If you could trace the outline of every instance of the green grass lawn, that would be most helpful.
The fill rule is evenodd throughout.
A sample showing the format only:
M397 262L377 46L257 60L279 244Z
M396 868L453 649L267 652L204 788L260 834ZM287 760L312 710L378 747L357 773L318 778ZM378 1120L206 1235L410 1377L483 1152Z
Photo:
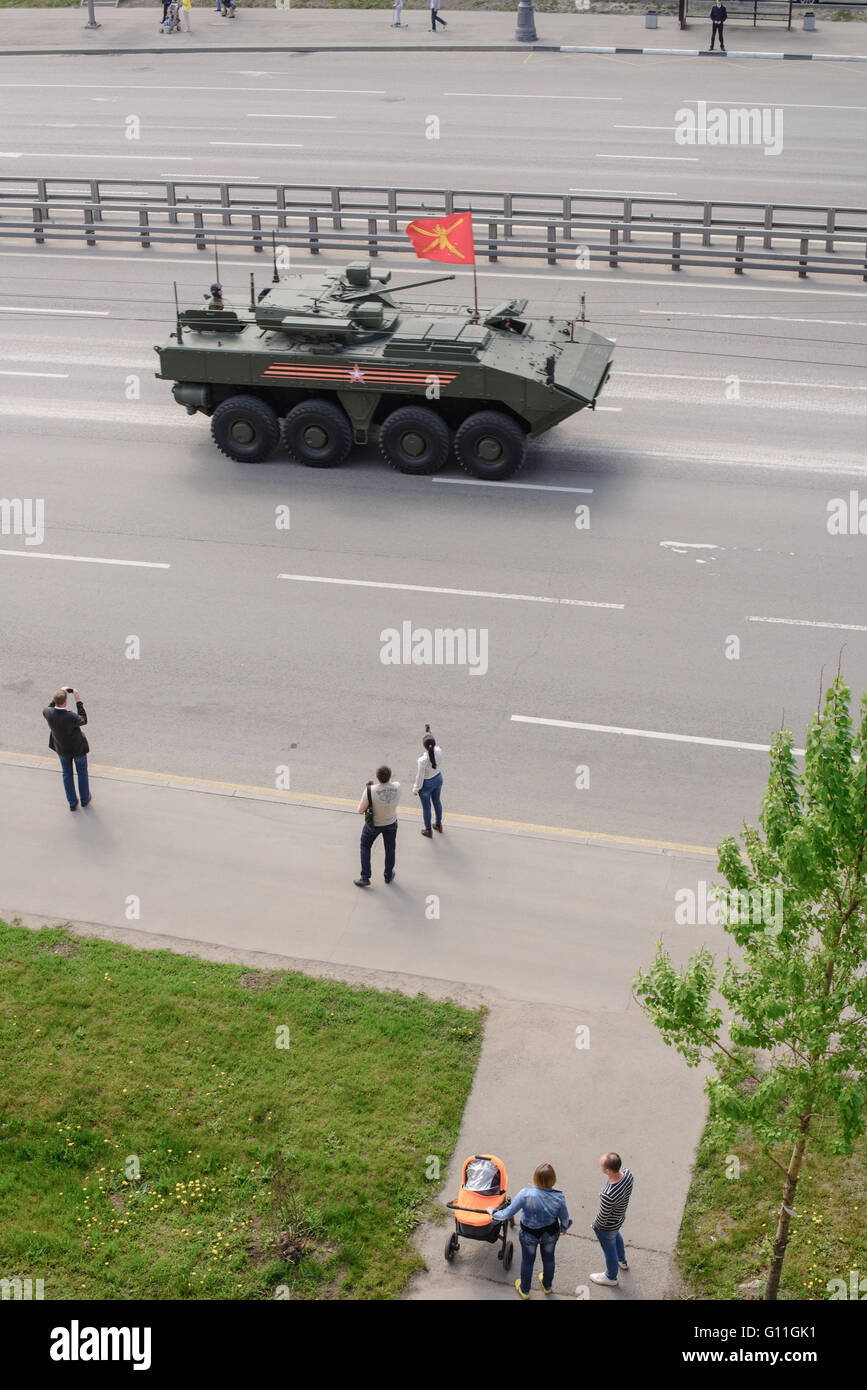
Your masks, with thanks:
M687 1296L708 1300L743 1299L737 1285L766 1275L782 1195L783 1175L743 1134L723 1152L705 1137L700 1145L677 1247L678 1262ZM867 1140L862 1140L851 1158L829 1157L808 1150L794 1206L797 1215L793 1220L779 1294L780 1299L829 1300L828 1281L842 1277L848 1286L851 1269L867 1275ZM726 1178L726 1171L735 1171L728 1156L739 1158L739 1177ZM779 1150L774 1156L786 1165L790 1154Z
M261 972L73 936L61 928L33 931L0 922L0 1276L45 1279L45 1298L394 1298L419 1262L410 1233L434 1204L437 1171L445 1173L480 1052L482 1016L451 1004L356 988L285 972Z

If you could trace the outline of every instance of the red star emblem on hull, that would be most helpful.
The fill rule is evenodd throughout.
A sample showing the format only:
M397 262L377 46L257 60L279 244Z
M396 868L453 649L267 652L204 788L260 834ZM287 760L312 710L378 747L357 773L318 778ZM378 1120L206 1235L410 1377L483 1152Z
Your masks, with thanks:
M353 382L360 383L364 382L365 378L364 374L356 363L349 374L349 380Z

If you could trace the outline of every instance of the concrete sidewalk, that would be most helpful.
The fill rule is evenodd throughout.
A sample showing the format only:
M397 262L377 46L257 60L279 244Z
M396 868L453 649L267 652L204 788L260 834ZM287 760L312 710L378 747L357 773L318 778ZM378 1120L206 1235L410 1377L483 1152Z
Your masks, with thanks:
M381 847L375 846L373 888L354 888L360 820L350 805L318 804L265 791L236 795L218 784L178 787L118 771L93 772L93 805L69 814L54 761L4 754L0 760L3 862L0 915L31 923L71 921L87 934L269 966L274 964L390 988L489 1005L482 1057L442 1196L455 1197L462 1158L483 1148L500 1154L508 1165L512 1192L527 1182L539 1161L554 1162L576 1225L560 1245L556 1293L573 1298L601 1262L590 1227L599 1188L598 1155L607 1147L619 1148L637 1177L627 1230L633 1269L617 1291L592 1286L591 1298L661 1298L671 1286L671 1261L705 1110L701 1074L686 1068L639 1012L630 992L633 972L651 961L658 938L681 960L704 940L719 950L725 935L717 928L674 926L674 892L714 877L715 862L699 855L613 844L451 820L446 799L446 834L431 841L421 838L418 812L407 807L400 820L396 882L383 885ZM432 1223L418 1235L431 1272L416 1279L408 1296L423 1299L486 1299L516 1296L491 1247L463 1247L451 1266L442 1259L447 1227Z
M343 50L384 51L518 51L526 55L540 51L617 52L694 56L707 50L711 31L707 19L695 17L682 32L675 15L660 15L658 30L646 30L643 15L576 13L536 13L537 43L515 41L516 10L498 12L448 11L448 28L431 35L427 10L403 10L404 29L391 28L392 9L244 9L240 2L236 20L219 17L210 3L195 5L192 18L193 33L166 36L159 33L160 8L156 3L148 8L120 9L97 7L98 30L88 32L86 8L0 10L0 56L48 53L150 53L181 54L186 52L265 53ZM817 6L817 30L805 33L798 13L790 33L781 23L757 28L730 19L727 32L729 50L727 59L716 53L716 60L777 57L867 61L867 32L862 24L833 22Z

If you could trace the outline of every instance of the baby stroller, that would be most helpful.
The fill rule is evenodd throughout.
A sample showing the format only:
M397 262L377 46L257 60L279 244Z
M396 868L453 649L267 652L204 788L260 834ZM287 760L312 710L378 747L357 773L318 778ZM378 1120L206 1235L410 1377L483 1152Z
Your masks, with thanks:
M460 1214L455 1216L455 1232L449 1235L444 1252L446 1261L451 1262L460 1247L459 1238L482 1241L493 1244L499 1242L501 1247L497 1254L506 1271L511 1267L515 1243L507 1238L509 1228L515 1227L513 1219L495 1223L487 1211L488 1207L500 1208L508 1204L507 1188L508 1176L503 1162L497 1156L476 1154L464 1161L459 1195L457 1199L447 1203L448 1208Z
M181 32L180 17L180 9L179 0L170 0L165 12L165 19L161 27L161 32L167 34Z

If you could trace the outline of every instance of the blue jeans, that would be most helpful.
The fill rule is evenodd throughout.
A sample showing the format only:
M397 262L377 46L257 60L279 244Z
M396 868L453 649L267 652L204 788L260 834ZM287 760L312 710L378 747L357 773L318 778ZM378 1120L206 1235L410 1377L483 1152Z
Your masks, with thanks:
M541 1244L542 1271L544 1284L549 1290L552 1286L555 1269L555 1248L560 1233L552 1234L542 1231L536 1231L520 1226L519 1237L522 1253L520 1281L521 1291L526 1294L530 1293L532 1276L537 1250Z
M605 1272L610 1279L618 1279L618 1261L626 1262L625 1248L620 1230L612 1231L596 1230L595 1234L605 1254L606 1268Z
M79 793L82 802L87 802L90 797L87 761L87 755L83 755L74 759L58 755L60 759L64 789L70 806L75 806L77 802L75 783L73 772L73 762L77 773Z
M385 850L385 879L389 880L393 874L395 865L397 821L390 825L375 827L372 831L365 825L362 830L360 846L361 858L361 878L369 883L371 876L371 847L380 834L383 838Z
M419 796L422 807L425 829L431 830L431 800L436 814L436 825L442 824L442 808L440 794L443 780L441 773L436 773L434 777L426 780L419 787Z

